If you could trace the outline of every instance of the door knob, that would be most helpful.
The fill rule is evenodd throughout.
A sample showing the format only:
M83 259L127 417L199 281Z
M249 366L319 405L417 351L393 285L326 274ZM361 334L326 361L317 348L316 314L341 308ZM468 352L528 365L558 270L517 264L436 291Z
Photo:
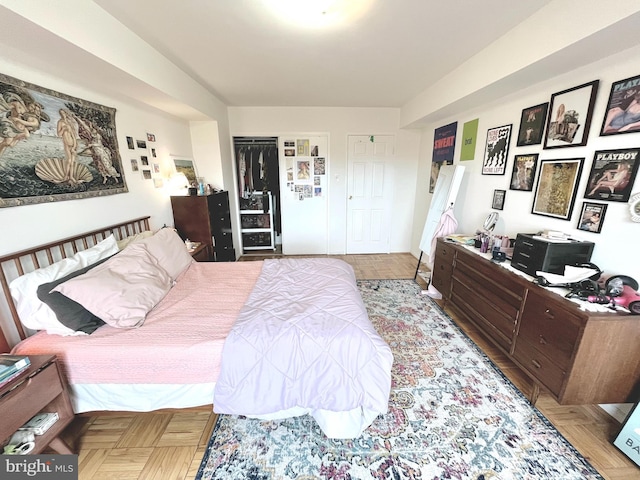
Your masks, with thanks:
M350 195L349 198L350 201L352 199L352 195Z

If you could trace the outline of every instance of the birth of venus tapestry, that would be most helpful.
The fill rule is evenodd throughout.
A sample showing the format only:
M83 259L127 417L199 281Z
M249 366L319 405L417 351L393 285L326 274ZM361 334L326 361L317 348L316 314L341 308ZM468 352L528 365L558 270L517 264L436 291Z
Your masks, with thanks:
M118 146L115 125L115 109L103 106L34 85L5 75L0 74L0 207L8 207L108 195L127 192Z

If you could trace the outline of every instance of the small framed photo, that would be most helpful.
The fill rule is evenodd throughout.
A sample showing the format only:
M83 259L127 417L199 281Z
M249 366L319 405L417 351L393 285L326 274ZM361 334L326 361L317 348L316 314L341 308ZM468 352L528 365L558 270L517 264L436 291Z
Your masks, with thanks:
M587 142L596 96L600 80L596 80L556 93L552 95L549 108L549 114L544 141L543 149L584 146Z
M548 107L549 103L545 103L523 109L522 112L517 142L517 146L524 146L541 144L544 132L544 128L546 121Z
M138 148L145 149L147 148L146 141L144 140L136 140L136 144Z
M614 82L612 85L600 134L602 136L638 132L640 131L640 75Z
M539 172L532 209L531 213L566 220L570 220L574 205L578 185L584 162L584 158L570 158L572 159L541 160Z
M155 135L151 133L147 133L147 141L152 142L156 142Z
M492 205L492 208L498 210L503 210L505 201L506 191L504 190L494 190Z
M600 233L602 228L607 207L607 204L584 202L583 205L577 228L580 230L596 233Z
M510 185L510 190L532 191L535 177L539 154L535 154L519 155L515 155Z
M512 124L502 126L493 128L487 130L487 134L484 157L482 169L482 175L505 175L507 160L511 135Z
M135 146L133 138L131 136L127 136L126 138L127 144L129 149L135 149Z

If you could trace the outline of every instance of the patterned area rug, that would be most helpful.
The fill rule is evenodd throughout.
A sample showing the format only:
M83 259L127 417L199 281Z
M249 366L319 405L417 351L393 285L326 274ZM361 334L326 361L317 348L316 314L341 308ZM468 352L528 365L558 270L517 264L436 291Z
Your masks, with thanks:
M394 354L393 380L389 412L377 418L361 437L354 440L333 440L326 438L310 415L270 422L225 415L220 415L197 475L196 480L225 479L305 479L339 480L356 479L473 479L477 480L552 479L603 479L587 462L496 368L488 359L428 297L421 295L419 286L411 280L358 281L369 315L379 333L389 344Z

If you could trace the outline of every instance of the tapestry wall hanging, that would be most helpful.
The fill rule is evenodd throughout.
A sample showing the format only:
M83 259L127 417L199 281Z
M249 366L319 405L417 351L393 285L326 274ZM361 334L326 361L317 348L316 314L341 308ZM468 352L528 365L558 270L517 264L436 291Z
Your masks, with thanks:
M115 124L115 109L76 98L0 74L0 207L7 207L126 193L127 189L118 148Z

